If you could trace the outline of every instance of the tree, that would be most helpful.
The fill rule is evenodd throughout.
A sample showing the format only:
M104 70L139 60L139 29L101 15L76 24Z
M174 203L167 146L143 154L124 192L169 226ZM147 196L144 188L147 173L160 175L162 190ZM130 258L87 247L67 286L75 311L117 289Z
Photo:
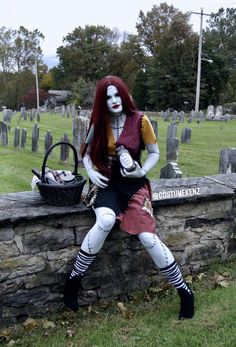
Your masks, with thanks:
M33 71L36 59L40 65L42 61L42 51L40 45L40 40L44 38L43 34L37 30L30 31L21 25L18 30L7 29L4 27L0 28L0 64L1 68L0 75L0 82L1 80L0 89L1 101L10 108L15 109L19 108L22 97L28 89L32 88L35 84L35 79L33 75Z
M109 69L110 62L109 57L116 48L117 36L112 30L104 26L100 26L86 25L84 29L80 27L75 28L73 32L68 34L63 40L64 46L61 46L56 50L59 57L59 63L58 67L53 69L53 72L55 80L58 84L58 78L63 80L64 85L70 85L75 82L81 77L86 81L94 81L99 79L105 75Z
M209 67L207 72L202 78L209 91L209 97L212 103L216 105L216 104L235 101L236 87L236 60L235 56L236 46L236 8L227 8L226 10L221 7L217 13L213 13L208 21L207 26L204 32L204 53L213 60L213 64Z
M150 12L149 10L146 15L141 11L139 17L139 23L136 25L141 44L149 57L150 58L146 68L147 78L146 86L148 90L149 100L149 105L155 105L156 108L172 108L181 109L187 100L192 105L195 95L196 73L196 57L198 40L197 35L193 33L189 20L189 16L174 8L173 5L169 6L165 3L161 3L158 7L155 4Z
M34 88L30 90L22 97L22 101L24 105L28 108L37 108L37 96L36 89ZM42 89L39 89L39 104L42 105L46 102L45 101L49 98L49 95L47 91Z

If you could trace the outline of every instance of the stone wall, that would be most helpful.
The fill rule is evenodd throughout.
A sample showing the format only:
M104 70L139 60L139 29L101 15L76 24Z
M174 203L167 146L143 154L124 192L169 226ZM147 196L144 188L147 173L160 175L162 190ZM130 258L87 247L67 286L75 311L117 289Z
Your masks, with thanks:
M38 193L30 192L0 195L0 325L12 324L23 320L29 316L38 316L54 310L62 306L62 292L65 275L71 267L85 234L94 222L94 216L92 211L81 204L67 207L60 207L44 204ZM170 247L181 266L185 274L199 271L213 261L228 259L236 254L235 223L236 214L235 201L236 174L229 174L207 177L183 179L163 179L152 182L154 211L157 222L157 231L162 240ZM87 305L101 299L126 295L135 290L143 290L153 284L158 284L162 278L149 256L135 236L130 236L115 227L109 236L101 252L84 277L82 282L83 290L79 299L80 305Z

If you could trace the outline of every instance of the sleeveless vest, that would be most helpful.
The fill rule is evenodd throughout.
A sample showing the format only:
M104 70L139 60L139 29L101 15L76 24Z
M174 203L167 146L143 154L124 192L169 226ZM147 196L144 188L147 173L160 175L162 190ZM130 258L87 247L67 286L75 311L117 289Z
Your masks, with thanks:
M119 138L116 143L116 147L118 147L122 145L129 151L133 159L140 163L141 151L144 147L144 145L141 136L141 123L143 114L141 112L137 112L135 115L131 116L127 116L126 119L123 130Z

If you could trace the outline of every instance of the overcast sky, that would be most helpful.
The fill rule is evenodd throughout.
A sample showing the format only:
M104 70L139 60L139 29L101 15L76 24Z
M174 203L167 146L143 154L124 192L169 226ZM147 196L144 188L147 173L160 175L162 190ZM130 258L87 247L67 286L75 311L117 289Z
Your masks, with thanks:
M30 0L0 0L0 27L4 26L8 28L17 29L21 24L29 30L37 29L45 35L45 39L41 46L48 65L52 64L56 55L56 50L62 43L62 38L79 26L84 27L86 24L91 25L104 25L112 29L116 27L122 32L136 33L135 25L138 21L138 16L141 9L145 13L152 9L153 4L158 6L163 1L145 0L71 0L64 1L60 0L42 0L38 1ZM191 11L199 12L202 7L205 13L217 12L220 7L236 7L236 2L231 0L175 0L171 1L166 1L169 5L173 4L175 8L177 8L184 12ZM200 16L192 13L191 18L191 23L193 24L194 30L198 31L200 26ZM204 17L205 23L208 17Z

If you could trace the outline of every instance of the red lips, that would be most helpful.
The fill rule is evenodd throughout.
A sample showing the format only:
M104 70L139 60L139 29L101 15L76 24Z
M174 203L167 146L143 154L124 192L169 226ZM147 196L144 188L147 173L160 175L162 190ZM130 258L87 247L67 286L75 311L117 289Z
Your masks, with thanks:
M111 107L114 109L116 109L120 107L120 105L115 105Z

